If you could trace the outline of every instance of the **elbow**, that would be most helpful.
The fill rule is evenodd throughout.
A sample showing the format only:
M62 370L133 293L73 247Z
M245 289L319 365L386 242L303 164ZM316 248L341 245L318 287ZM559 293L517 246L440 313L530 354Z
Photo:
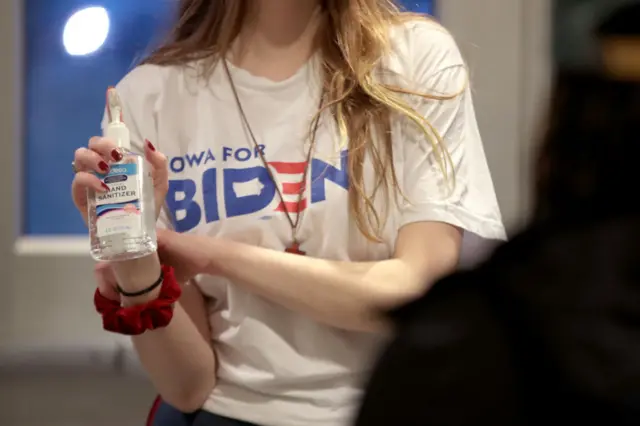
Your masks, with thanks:
M215 378L210 379L189 391L181 392L179 395L174 393L161 396L164 401L176 409L184 413L192 413L201 410L210 395L215 385Z
M173 407L181 412L186 414L190 414L202 409L206 400L208 395L186 395L179 398L175 398L175 400L166 400L167 403Z
M200 400L195 398L193 399L182 399L173 401L169 400L166 400L167 403L182 413L187 414L191 414L198 411L198 410L202 409L205 400Z
M416 280L401 282L391 281L391 280L376 287L376 291L372 291L366 307L369 314L374 316L384 314L389 311L394 310L422 296L430 287Z
M395 282L394 285L387 286L383 285L376 287L376 291L371 291L368 296L367 300L362 303L354 321L354 328L358 331L369 332L379 334L387 334L391 332L394 327L389 318L389 313L421 297L428 290L428 286L420 284L399 285Z
M361 303L340 315L335 315L334 311L328 324L341 329L365 333L378 334L387 334L391 329L391 325L388 320L386 315L389 310L384 304L374 302L372 303Z

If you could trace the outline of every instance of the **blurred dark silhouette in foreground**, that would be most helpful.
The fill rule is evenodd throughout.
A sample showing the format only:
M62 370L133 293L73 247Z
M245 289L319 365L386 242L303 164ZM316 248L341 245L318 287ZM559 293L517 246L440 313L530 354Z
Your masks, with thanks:
M627 4L615 10L604 9L601 18L585 31L586 36L595 38L600 52L597 62L582 61L582 69L559 63L546 132L537 165L536 210L531 225L513 240L501 246L487 262L474 270L457 273L437 283L424 297L392 313L398 333L381 358L369 384L356 426L414 426L592 424L615 426L640 424L640 145L640 1L606 1L610 4Z

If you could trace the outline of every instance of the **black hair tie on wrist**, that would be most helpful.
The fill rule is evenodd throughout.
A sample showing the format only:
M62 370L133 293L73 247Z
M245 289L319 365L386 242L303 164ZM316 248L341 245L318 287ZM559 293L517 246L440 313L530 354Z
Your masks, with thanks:
M127 297L137 297L142 296L151 292L157 288L163 283L164 279L164 275L162 270L161 270L159 278L150 286L142 290L134 292L128 292L124 290L118 285L116 285L117 292L121 295Z

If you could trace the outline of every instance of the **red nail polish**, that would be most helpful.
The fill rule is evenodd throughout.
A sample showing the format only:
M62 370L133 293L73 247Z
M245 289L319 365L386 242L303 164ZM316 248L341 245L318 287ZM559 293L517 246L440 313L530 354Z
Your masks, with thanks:
M121 152L120 154L120 151L116 149L113 149L111 153L112 158L116 161L118 161L122 160L123 156Z
M156 149L154 145L148 140L146 140L147 145L150 150L152 151L156 151Z
M100 169L104 172L107 172L109 169L109 167L107 163L103 161L100 161L98 165Z
M103 189L107 192L111 191L110 190L110 188L103 182L101 182L101 185Z

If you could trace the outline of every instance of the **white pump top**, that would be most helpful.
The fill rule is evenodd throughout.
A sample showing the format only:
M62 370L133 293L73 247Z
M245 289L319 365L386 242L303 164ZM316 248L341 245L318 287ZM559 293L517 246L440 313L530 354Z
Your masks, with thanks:
M120 98L116 89L112 87L107 90L107 106L109 122L104 132L104 136L112 140L117 143L118 147L128 151L131 147L130 134L129 130L122 120L122 104Z

